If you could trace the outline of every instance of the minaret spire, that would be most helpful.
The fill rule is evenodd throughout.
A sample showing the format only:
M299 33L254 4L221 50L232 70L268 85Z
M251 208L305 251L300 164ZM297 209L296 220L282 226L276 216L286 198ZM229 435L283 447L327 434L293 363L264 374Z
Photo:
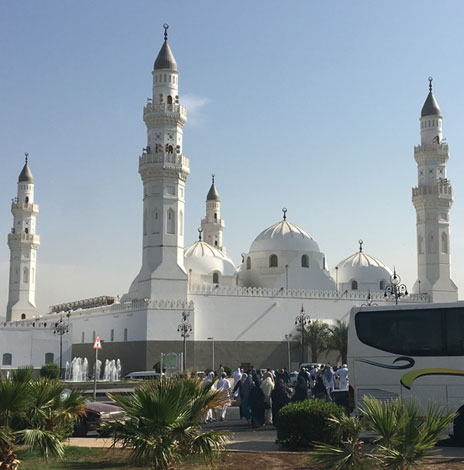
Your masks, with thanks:
M12 202L11 209L14 219L11 232L8 236L8 244L11 253L10 262L9 294L7 308L7 320L12 321L31 318L36 313L35 294L35 286L37 251L40 244L40 238L36 233L36 217L39 211L38 205L34 203L34 180L28 164L28 155L26 151L24 166L18 178L17 196Z
M211 174L212 183L207 195L206 206L206 217L200 222L204 233L203 240L207 243L225 253L227 252L223 244L223 237L222 233L224 228L224 222L220 217L220 200L218 192L215 185L215 173Z
M449 213L453 200L452 188L447 176L446 164L449 158L449 152L448 145L442 140L442 118L440 108L432 92L432 77L429 77L429 92L421 111L420 123L421 145L414 148L414 156L417 163L418 173L418 185L412 189L412 201L416 210L417 249L418 277L413 289L413 293L428 293L432 302L449 301L457 301L457 288L450 276L450 236Z
M144 190L143 209L143 260L140 272L130 287L129 293L122 297L121 302L143 299L185 300L187 295L187 275L184 268L184 223L185 185L189 172L189 159L182 153L183 141L183 127L186 121L186 109L179 104L178 77L177 65L167 41L168 24L164 24L164 41L154 64L152 98L145 106L143 116L147 129L147 145L139 159L139 170L143 183Z

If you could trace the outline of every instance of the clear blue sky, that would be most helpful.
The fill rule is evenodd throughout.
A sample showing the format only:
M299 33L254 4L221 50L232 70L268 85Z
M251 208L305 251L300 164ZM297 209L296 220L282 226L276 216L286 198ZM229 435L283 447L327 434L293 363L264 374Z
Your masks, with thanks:
M187 182L186 245L196 239L212 171L216 176L225 222L224 242L236 264L259 232L280 219L282 206L287 206L289 219L312 234L326 254L330 268L357 250L357 239L364 239L364 250L396 269L411 288L416 274L415 212L411 202L411 188L418 181L412 146L419 144L419 113L427 94L427 76L434 76L434 91L444 116L444 134L452 149L447 173L454 188L455 202L451 214L452 275L464 293L464 152L461 111L464 105L462 46L464 2L460 1L321 2L256 0L252 2L182 1L117 1L19 0L0 3L0 218L4 242L0 244L0 305L7 306L9 250L5 241L12 225L10 206L25 151L30 152L30 165L36 181L36 202L40 204L37 300L42 312L54 303L99 295L124 294L141 265L142 227L142 186L138 172L138 157L147 140L141 110L151 92L151 70L163 39L162 23L170 23L169 41L180 71L180 96L190 115L184 131L184 151L191 161L191 174Z

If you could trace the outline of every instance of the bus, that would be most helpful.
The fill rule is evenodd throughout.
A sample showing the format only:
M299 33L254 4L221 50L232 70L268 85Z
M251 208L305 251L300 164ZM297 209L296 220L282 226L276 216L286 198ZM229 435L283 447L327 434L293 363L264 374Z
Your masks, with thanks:
M350 313L348 336L348 360L350 383L354 389L354 400L356 408L363 403L363 396L371 396L382 401L413 397L425 407L431 402L459 412L453 427L455 439L464 444L464 301L435 304L406 304L390 306L353 307Z

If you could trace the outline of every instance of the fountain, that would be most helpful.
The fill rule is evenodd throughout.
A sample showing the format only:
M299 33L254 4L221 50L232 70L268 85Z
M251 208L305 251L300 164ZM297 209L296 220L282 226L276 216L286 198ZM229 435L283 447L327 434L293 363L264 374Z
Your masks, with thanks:
M74 357L71 362L66 361L65 378L66 381L78 382L87 381L89 378L89 367L87 358ZM96 372L97 380L109 381L112 382L121 380L121 363L120 359L115 360L115 359L110 360L106 359L103 367L101 360L97 360L97 368Z

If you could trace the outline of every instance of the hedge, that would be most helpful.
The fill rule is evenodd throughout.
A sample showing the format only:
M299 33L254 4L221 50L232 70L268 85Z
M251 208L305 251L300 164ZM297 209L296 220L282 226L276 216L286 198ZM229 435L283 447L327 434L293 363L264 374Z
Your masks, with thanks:
M277 423L277 437L280 444L285 447L297 448L300 447L310 447L315 442L321 442L331 444L337 444L337 438L336 434L328 425L328 418L333 415L339 417L346 414L345 408L333 402L329 402L319 399L309 399L304 401L291 403L284 407L279 411Z

